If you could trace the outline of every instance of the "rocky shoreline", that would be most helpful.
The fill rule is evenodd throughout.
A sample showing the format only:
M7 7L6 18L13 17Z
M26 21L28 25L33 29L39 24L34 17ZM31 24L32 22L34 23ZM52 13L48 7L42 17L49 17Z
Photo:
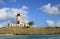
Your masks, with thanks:
M0 36L13 36L13 34L0 34Z

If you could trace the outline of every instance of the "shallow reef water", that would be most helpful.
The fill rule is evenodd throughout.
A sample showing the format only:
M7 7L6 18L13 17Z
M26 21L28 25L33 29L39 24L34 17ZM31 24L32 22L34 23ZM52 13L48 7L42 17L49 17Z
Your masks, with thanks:
M60 39L60 35L14 35L12 36L0 36L0 39Z

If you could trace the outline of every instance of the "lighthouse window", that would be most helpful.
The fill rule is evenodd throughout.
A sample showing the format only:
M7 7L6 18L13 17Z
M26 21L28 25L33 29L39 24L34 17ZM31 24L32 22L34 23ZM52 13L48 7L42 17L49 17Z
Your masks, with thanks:
M16 23L19 24L19 21Z

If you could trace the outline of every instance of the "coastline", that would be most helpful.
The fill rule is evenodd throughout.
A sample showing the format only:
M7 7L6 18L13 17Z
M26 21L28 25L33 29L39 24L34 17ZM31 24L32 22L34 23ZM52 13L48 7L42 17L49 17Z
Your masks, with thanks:
M0 34L0 36L13 36L13 34Z
M60 34L16 34L19 35L60 35ZM16 36L13 34L0 34L0 36Z
M16 33L14 34L0 34L0 36L10 36L21 35L60 35L60 34L56 33L56 34L51 33L47 33L41 34L43 33L37 34L30 34L32 33L28 34L23 34L25 33L21 34Z

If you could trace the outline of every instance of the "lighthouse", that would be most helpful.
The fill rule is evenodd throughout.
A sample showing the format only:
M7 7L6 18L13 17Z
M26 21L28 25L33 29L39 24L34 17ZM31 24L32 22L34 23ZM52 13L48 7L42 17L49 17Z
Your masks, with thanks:
M8 25L9 27L14 26L24 27L25 24L24 23L22 19L21 20L21 16L22 15L18 14L16 16L16 21L17 23L16 24L12 23L9 23Z
M21 15L19 14L17 14L17 23L20 27L23 26L24 26L24 24L21 18Z

